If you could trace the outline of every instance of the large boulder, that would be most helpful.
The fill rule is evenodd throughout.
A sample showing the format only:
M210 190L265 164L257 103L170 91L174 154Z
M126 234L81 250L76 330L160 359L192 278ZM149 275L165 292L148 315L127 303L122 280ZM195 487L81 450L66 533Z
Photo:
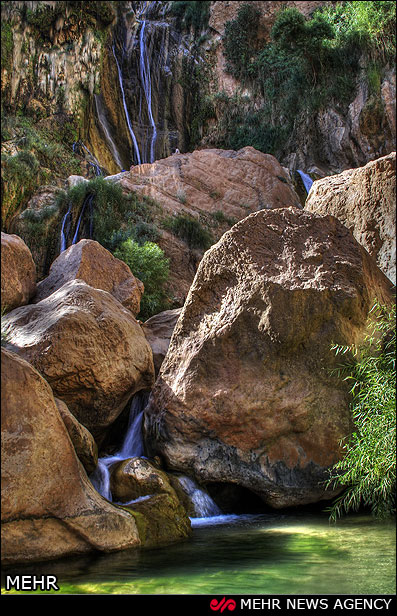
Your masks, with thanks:
M120 183L125 189L131 189L148 196L160 203L163 209L172 214L187 210L193 213L215 213L221 211L227 217L243 218L250 212L258 210L293 206L300 207L300 201L292 186L288 172L283 168L274 156L261 152L248 145L240 150L204 149L182 154L178 153L150 164L144 164L131 167L129 174L125 174Z
M93 551L112 551L141 545L135 519L126 512L113 506L95 491L77 457L56 405L50 386L30 364L10 351L1 349L2 377L1 397L2 459L1 471L2 479L2 559L5 564L53 559Z
M81 280L72 280L46 298L35 304L15 309L3 319L9 347L33 365L48 381L57 397L64 401L75 416L93 435L99 443L106 430L118 416L132 395L139 390L150 388L154 380L154 369L151 349L136 319L108 292L91 287Z
M168 468L192 475L200 482L221 482L239 485L256 493L269 505L277 508L314 502L330 496L325 487L326 469L340 458L340 440L351 431L348 385L331 372L338 360L331 345L358 342L364 331L368 313L375 297L382 302L390 301L390 283L373 260L338 220L331 216L322 217L293 208L256 212L235 225L204 256L174 331L168 352L145 411L145 429L150 454L162 455Z
M143 283L133 275L128 265L114 256L97 242L89 239L82 239L76 244L71 246L60 254L55 260L51 266L48 277L37 284L37 292L34 299L36 303L47 297L57 290L67 282L77 279L82 280L92 287L107 291L115 297L123 306L131 311L135 317L140 311L140 302L144 289Z
M157 314L145 321L141 326L146 338L152 348L156 378L158 374L169 347L170 340L177 321L181 312L181 308L171 310L167 310Z
M1 305L2 311L9 311L17 307L27 304L36 291L36 267L29 249L23 240L18 236L1 232Z
M133 166L128 173L123 174L120 184L126 192L132 191L150 198L161 207L152 207L155 220L159 221L161 233L158 243L170 262L169 295L175 298L175 307L183 304L206 247L190 246L182 239L163 229L162 218L173 216L189 216L211 233L215 241L237 221L257 210L295 206L300 207L299 198L294 189L289 174L272 155L263 153L248 145L240 150L204 149L188 153L178 153L151 163Z
M363 167L347 170L338 175L330 176L314 182L305 205L306 210L322 215L330 214L338 218L344 225L350 229L356 239L377 261L379 267L395 284L396 280L396 152L370 162Z

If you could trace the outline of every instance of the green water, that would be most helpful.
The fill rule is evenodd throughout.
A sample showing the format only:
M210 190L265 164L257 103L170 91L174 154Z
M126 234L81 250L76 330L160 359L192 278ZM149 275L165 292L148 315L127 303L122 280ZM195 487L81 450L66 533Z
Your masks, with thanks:
M130 550L112 554L70 559L11 569L2 573L29 573L57 575L61 593L66 594L321 594L395 594L395 520L379 522L368 516L351 516L330 525L326 515L303 515L241 516L221 525L195 527L190 541L155 550Z

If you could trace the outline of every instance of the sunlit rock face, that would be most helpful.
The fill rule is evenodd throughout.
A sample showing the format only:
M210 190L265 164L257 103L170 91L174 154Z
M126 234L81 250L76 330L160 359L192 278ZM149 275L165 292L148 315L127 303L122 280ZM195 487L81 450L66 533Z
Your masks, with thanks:
M144 164L132 167L129 172L121 177L120 184L125 191L135 191L154 200L160 207L157 211L153 207L154 217L157 217L185 215L191 216L210 231L215 242L235 222L258 210L295 206L300 207L299 198L295 191L288 173L272 155L261 152L248 145L240 150L204 149L182 154L178 153L150 164ZM176 296L179 306L184 302L204 251L201 247L191 248L182 239L162 228L158 243L170 261L170 295Z
M390 283L373 260L337 219L331 216L322 217L293 208L257 212L237 223L204 256L173 334L169 349L145 412L146 434L151 450L164 458L169 468L192 474L201 482L221 482L238 484L255 492L269 505L277 508L314 502L332 496L325 488L326 468L338 460L341 454L339 442L351 431L348 386L331 372L337 361L331 345L356 343L364 333L368 313L375 297L384 302L390 301Z
M141 545L135 519L126 512L113 506L99 495L92 486L77 456L48 384L32 366L13 352L2 349L1 425L2 461L2 561L6 564L47 560L94 551L111 551Z
M392 151L389 155L370 162L362 168L346 170L340 174L322 179L315 182L310 192L305 205L306 210L322 215L330 214L338 218L344 225L350 229L357 240L376 260L379 267L395 285L396 276L396 153Z
M17 307L28 303L36 291L36 267L30 251L28 247L22 239L16 235L1 232L1 305L2 311L9 311Z
M34 301L36 303L49 296L70 280L82 280L92 287L107 291L112 295L135 316L140 312L140 302L144 289L143 283L133 275L129 267L122 261L116 258L95 240L84 239L62 252L53 263L50 269L49 276L39 283Z
M69 409L84 426L99 440L123 409L131 396L137 391L151 387L154 380L152 351L138 323L129 310L125 308L108 292L91 287L81 280L72 280L38 303L17 309L8 314L4 320L9 348L31 363L46 379L51 386L55 395L66 403Z

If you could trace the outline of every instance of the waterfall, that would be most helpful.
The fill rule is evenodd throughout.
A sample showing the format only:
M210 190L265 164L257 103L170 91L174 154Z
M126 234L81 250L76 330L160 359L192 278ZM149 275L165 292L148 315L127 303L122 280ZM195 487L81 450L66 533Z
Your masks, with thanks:
M89 195L85 197L79 218L77 224L74 236L72 241L72 245L74 245L75 244L77 240L81 222L84 212L86 208L87 204L89 204L90 216L90 233L91 235L92 227L92 218L93 214L92 205L94 195L93 194L89 194Z
M123 170L123 165L118 151L114 141L111 135L110 127L109 126L103 106L103 103L100 95L94 95L95 104L97 116L102 129L115 161L118 166Z
M313 183L313 181L309 175L298 169L297 171L300 175L304 185L307 193L309 193Z
M152 112L152 101L151 82L150 67L148 58L148 54L146 46L146 39L145 35L146 21L143 19L140 34L140 73L148 111L149 120L152 127L152 134L150 146L150 159L148 162L152 163L154 160L154 146L157 135L157 131Z
M124 89L123 85L123 81L121 69L115 51L114 44L112 47L113 55L115 59L118 73L120 87L121 91L124 110L127 124L133 143L137 160L137 164L140 165L141 163L141 159L137 142L136 137L131 124L130 117L128 112Z
M133 396L131 403L129 421L126 435L119 451L113 455L103 457L98 460L98 464L94 472L89 476L92 484L98 492L108 500L112 502L112 496L110 486L110 467L115 463L134 457L143 457L144 453L144 446L142 434L142 421L144 409L147 403L149 395L148 392L141 391Z
M195 513L193 517L202 518L213 517L222 515L221 511L214 501L211 498L208 493L201 489L194 480L186 476L179 476L178 480L182 488L188 495L194 507Z
M66 238L65 227L66 221L69 216L71 212L72 204L70 203L69 207L65 215L64 216L61 229L61 242L60 253L62 253L66 248Z

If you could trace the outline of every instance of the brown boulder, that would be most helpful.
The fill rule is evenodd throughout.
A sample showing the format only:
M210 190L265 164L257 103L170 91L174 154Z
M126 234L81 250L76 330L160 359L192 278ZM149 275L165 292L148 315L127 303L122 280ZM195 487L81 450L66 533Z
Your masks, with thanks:
M250 489L273 507L291 506L313 502L331 496L324 488L325 469L340 458L339 442L351 430L348 385L330 372L338 360L331 348L333 343L350 344L359 340L365 328L368 312L375 297L384 302L390 301L390 283L367 253L335 217L320 217L298 209L290 208L255 213L235 225L204 256L173 334L169 349L145 411L145 430L150 453L162 455L169 468L193 475L200 482L226 482Z
M321 215L331 214L339 219L344 225L350 229L356 239L377 261L378 267L396 284L396 241L395 237L396 219L396 152L371 162L360 168L347 170L337 175L324 178L315 182L308 196L305 206L306 210Z
M143 283L134 276L127 264L115 257L97 242L89 239L82 239L76 244L71 246L60 254L55 260L51 266L48 277L37 285L37 293L34 299L36 303L47 297L71 280L78 279L82 280L92 287L106 291L112 295L126 308L132 312L134 316L140 312L140 302L144 289Z
M226 216L242 219L250 212L258 210L293 206L300 207L300 201L294 190L287 172L271 154L265 154L248 145L239 151L215 149L197 150L191 153L178 154L153 162L131 167L129 175L125 174L119 183L126 189L131 189L151 197L161 205L163 209L172 214L187 211L193 214L205 213L212 214L221 211Z
M38 372L27 362L10 351L2 349L2 385L1 389L2 433L2 559L5 564L53 559L93 551L112 551L140 545L135 519L126 512L111 505L95 491L78 459L58 410L50 387Z
M212 234L215 242L237 221L258 210L293 206L300 207L299 198L294 189L288 173L271 154L265 154L249 146L238 150L204 149L182 154L176 154L157 161L136 166L122 176L120 183L124 190L137 192L151 198L162 207L153 209L158 226L162 228L164 217L184 215L193 217L201 226ZM162 230L162 235L157 243L164 252L170 263L169 295L175 298L175 307L183 304L205 249L200 247L192 248L184 241L172 233Z
M152 351L156 378L168 349L171 337L177 321L181 312L181 308L176 309L164 311L152 317L146 321L141 326L145 336L151 347Z
M88 474L92 473L96 468L98 461L98 449L94 439L90 432L81 424L77 420L71 412L68 409L66 404L60 399L54 398L56 404L78 457Z
M191 528L188 516L168 478L166 473L157 468L147 460L140 458L132 458L115 464L111 470L111 478L110 482L113 499L122 503L131 511L136 518L139 529L139 536L144 547L150 547L168 544L186 538L190 535Z
M30 250L22 239L16 235L12 235L1 232L1 308L5 311L9 311L19 306L27 304L36 291L36 268Z
M152 352L137 321L112 295L105 291L91 287L81 280L72 280L37 304L19 308L8 314L3 320L10 348L31 363L48 381L57 397L64 401L75 417L92 433L96 440L102 438L107 427L111 425L134 393L151 386L154 379Z

